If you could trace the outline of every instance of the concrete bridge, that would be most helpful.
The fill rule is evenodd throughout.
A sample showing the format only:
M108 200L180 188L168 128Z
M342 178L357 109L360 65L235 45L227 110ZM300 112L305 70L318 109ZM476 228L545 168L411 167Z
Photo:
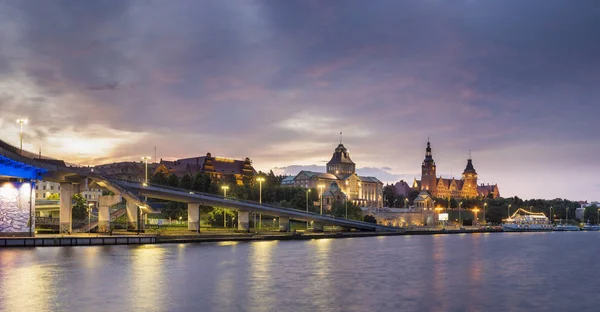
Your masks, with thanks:
M110 228L110 217L109 208L125 199L126 203L126 211L131 229L139 229L143 228L142 214L155 212L141 198L146 197L188 203L188 229L192 231L198 230L201 205L214 206L230 209L238 211L238 230L249 231L249 213L258 213L279 217L280 231L288 231L290 219L313 222L315 231L323 230L323 225L333 225L348 229L354 229L366 231L398 231L399 229L365 222L332 217L289 208L233 199L211 194L190 192L192 191L153 185L148 185L118 180L110 180L102 176L102 172L94 172L94 168L86 168L67 166L64 161L48 158L41 158L34 154L20 151L0 140L0 182L13 183L17 181L29 185L28 190L33 193L36 181L41 180L60 183L60 233L72 233L72 204L71 199L74 194L82 191L90 185L97 185L116 194L108 196L99 196L98 227L98 232L108 232ZM30 192L29 209L29 234L32 235L33 221L35 214L34 202ZM26 217L26 210L20 202L20 212ZM2 232L2 224L0 219L0 232ZM4 208L0 206L0 214Z

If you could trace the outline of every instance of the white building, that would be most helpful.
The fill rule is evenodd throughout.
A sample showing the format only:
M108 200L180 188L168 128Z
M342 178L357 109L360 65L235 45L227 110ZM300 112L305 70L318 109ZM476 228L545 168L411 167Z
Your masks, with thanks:
M51 194L60 194L60 184L55 182L43 181L39 181L36 185L36 189L35 193L36 199L42 200L49 198ZM88 188L87 190L82 192L82 196L89 202L94 203L98 201L98 197L102 195L102 190L94 188Z

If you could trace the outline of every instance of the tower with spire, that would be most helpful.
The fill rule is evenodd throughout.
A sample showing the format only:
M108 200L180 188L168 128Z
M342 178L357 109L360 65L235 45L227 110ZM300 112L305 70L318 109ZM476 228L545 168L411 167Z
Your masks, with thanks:
M327 164L327 173L333 174L338 177L341 177L346 175L355 173L355 163L351 159L349 154L347 150L344 146L342 142L342 132L340 132L340 142L335 150L331 159Z
M477 188L477 173L472 163L471 151L469 151L469 157L467 161L467 165L462 174L462 181L463 179L462 188L462 193L461 191L463 197L475 197L478 195Z
M428 139L425 158L422 165L421 188L432 192L435 190L436 184L436 166L432 156L432 151L431 147L430 140Z

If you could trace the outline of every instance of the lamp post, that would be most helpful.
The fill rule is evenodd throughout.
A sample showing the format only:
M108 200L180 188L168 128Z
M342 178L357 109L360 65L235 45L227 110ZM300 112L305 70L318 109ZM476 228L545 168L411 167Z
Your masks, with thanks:
M266 181L265 180L264 177L257 177L257 179L256 179L259 183L259 204L262 205L262 182ZM259 213L259 221L260 225L259 228L263 227L262 226L262 214ZM255 220L256 222L256 219Z
M597 225L600 225L600 208L598 208L597 215Z
M22 156L23 148L23 126L28 123L28 119L27 118L23 118L21 119L17 119L16 121L20 126L20 153Z
M460 202L459 205L459 229L462 225L462 222L461 209L463 202Z
M394 201L393 206L393 208L396 208L395 205L396 207L397 197Z
M568 212L569 208L567 206L565 209L565 225L569 224L568 223Z
M145 166L145 174L144 185L148 185L148 160L149 160L152 158L148 156L145 156L141 158L144 162Z
M348 219L347 203L348 198L346 193L345 196L345 218Z
M223 185L225 186L222 186L222 188L224 192L224 199L226 199L226 197L227 191L229 187L227 185ZM226 228L226 209L224 208L223 207L224 224L224 228Z
M478 221L477 212L478 214L479 210L478 208L474 208L473 210L474 216L474 221Z
M311 190L309 189L307 189L306 194L306 211L308 214L309 210L309 194ZM306 227L308 230L309 225L309 221L306 221Z
M487 223L486 216L486 209L488 204L486 203L488 202L484 203L483 217L483 221L485 225Z
M404 205L405 203L404 208L407 208L408 198L405 198L404 201Z
M256 179L259 183L259 204L262 204L262 182L266 181L265 180L263 177L259 177Z
M322 198L324 186L323 184L319 184L318 187L320 190L320 213L322 216L323 212L323 202Z
M93 204L94 203L89 203L88 206L88 234L91 234L91 226L90 228L91 220L91 212Z
M510 203L508 206L508 211L507 209L508 214L507 215L507 219L510 218L510 209L512 205Z
M549 217L551 225L553 223L552 216L552 211L553 207L551 206L550 205L549 212Z

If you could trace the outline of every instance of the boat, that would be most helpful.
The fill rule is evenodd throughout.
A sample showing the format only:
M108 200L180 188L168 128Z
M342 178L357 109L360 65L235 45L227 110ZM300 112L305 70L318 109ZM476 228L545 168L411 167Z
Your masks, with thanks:
M600 225L595 225L585 224L581 229L581 230L588 231L600 231Z
M556 225L553 229L555 231L580 231L581 229L580 227L572 225L562 224L558 224L560 225Z
M537 232L552 231L553 228L548 218L543 213L539 213L531 212L521 208L519 208L513 215L508 218L504 220L502 227L503 231L508 232Z

